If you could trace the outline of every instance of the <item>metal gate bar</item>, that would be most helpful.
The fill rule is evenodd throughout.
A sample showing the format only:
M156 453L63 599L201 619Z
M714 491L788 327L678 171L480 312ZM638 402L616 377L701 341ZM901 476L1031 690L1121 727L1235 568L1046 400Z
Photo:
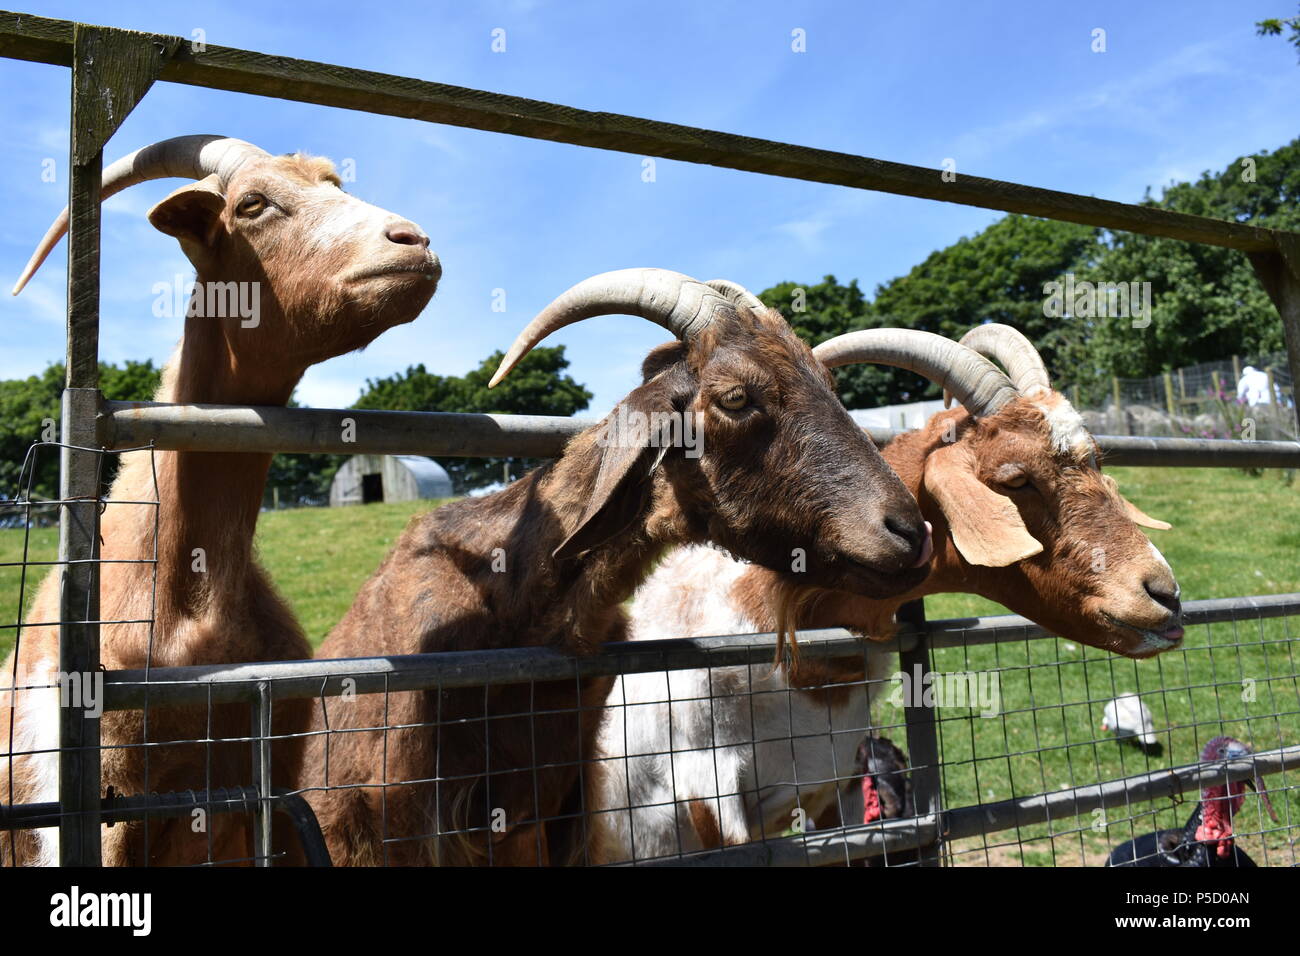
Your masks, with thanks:
M97 812L101 822L110 824L147 820L152 817L184 817L192 815L196 809L209 813L257 813L263 802L256 787L218 788L210 792L192 790L181 792L155 793L146 795L104 797ZM317 819L305 799L283 787L272 788L270 802L274 811L288 816L300 840L308 867L330 867L331 863ZM0 803L0 830L32 829L59 826L64 814L58 801L9 807Z
M558 457L569 439L597 422L593 419L548 416L294 408L271 406L184 405L104 401L100 408L98 442L111 449L150 445L161 450L229 451L276 453L417 454L439 457ZM1300 468L1300 442L1283 441L1165 438L1095 435L1107 465L1215 467ZM868 427L866 431L877 445L887 444L899 431ZM344 441L342 423L349 419L355 424L355 441Z
M771 633L606 644L590 656L576 658L546 647L513 648L362 658L176 667L106 672L102 707L107 711L138 709L148 699L170 705L258 701L260 682L273 682L276 700L447 688L473 687L698 668L771 664L778 641ZM923 638L930 649L1055 638L1051 633L1016 615L933 621L911 630L904 628L893 640L867 642L841 628L798 632L801 659L854 657L868 650L908 652ZM1183 618L1187 626L1238 620L1300 616L1300 593L1283 595L1186 602Z

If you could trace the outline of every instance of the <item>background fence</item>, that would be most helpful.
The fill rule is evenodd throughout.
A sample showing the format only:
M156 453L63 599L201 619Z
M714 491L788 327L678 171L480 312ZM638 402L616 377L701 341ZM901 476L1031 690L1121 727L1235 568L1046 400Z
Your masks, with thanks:
M1093 432L1121 435L1242 439L1296 440L1295 391L1285 352L1254 356L1231 356L1220 360L1181 368L1146 378L1113 378L1084 389L1073 385L1063 390L1081 411Z
M103 449L284 451L542 457L555 454L581 422L538 418L111 403L97 389L99 192L103 147L124 117L158 79L966 204L1223 246L1246 252L1283 319L1291 383L1300 371L1300 235L967 176L945 181L935 170L556 105L215 46L196 49L183 40L0 12L0 55L72 67L67 391L61 423L59 673L99 674L99 556L97 552ZM985 718L919 704L877 713L867 726L828 729L827 734L883 734L908 751L911 813L872 823L775 833L745 845L669 854L670 862L803 864L840 863L886 848L891 855L919 848L916 863L1095 862L1110 843L1148 827L1181 824L1178 794L1212 784L1274 773L1277 794L1295 790L1288 773L1300 760L1296 738L1295 596L1190 603L1188 650L1144 667L1051 641L1022 619L914 624L895 639L902 671L959 668L999 676L1003 703ZM144 819L159 826L196 814L256 816L252 861L265 864L292 842L318 863L319 838L300 800L270 774L274 749L294 742L275 732L276 714L297 701L370 694L394 694L471 688L530 687L621 673L766 666L773 651L772 636L747 636L622 645L581 661L533 648L395 658L163 668L105 673L103 701L69 700L59 707L56 747L9 739L10 753L39 753L58 774L58 803L6 805L0 818L12 854L33 827L58 826L57 849L47 837L42 851L66 866L99 863L103 823ZM207 726L179 743L193 747L196 769L235 747L252 767L244 786L219 788L198 769L190 787L159 795L101 793L100 703L107 716L186 704L207 715ZM1296 442L1167 440L1120 436L1100 438L1113 463L1294 468L1300 456ZM1154 700L1167 759L1134 755L1091 729L1102 702L1126 690ZM1236 831L1260 862L1294 862L1292 811L1272 825L1248 799ZM1254 742L1254 757L1201 766L1192 756L1208 737L1224 730ZM844 632L802 634L806 657L863 655L861 642ZM385 853L403 842L456 835L437 812L422 833L385 832ZM245 713L247 733L214 734L214 713ZM343 414L362 422L365 439L340 448L338 423ZM377 730L380 747L396 734L443 731L440 724L399 727L385 721ZM578 806L553 822L586 827L592 819ZM854 767L810 784L856 785ZM248 862L213 841L206 860ZM273 837L276 813L292 824L293 841ZM368 784L384 794L392 787L441 781L384 780ZM539 773L526 760L488 773ZM484 718L536 720L552 715L485 713Z

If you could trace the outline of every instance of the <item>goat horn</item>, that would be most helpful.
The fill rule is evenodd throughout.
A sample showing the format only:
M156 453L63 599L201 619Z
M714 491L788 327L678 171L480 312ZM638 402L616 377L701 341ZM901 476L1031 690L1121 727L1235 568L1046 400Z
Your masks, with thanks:
M751 309L762 310L767 309L759 298L742 286L729 280L721 279L708 280L705 284L728 297L734 303L743 305Z
M1003 367L1018 392L1025 396L1031 396L1040 391L1050 391L1050 378L1042 359L1034 345L1019 330L1004 324L990 323L974 327L960 339L960 343L997 362ZM949 403L951 395L945 390L945 408Z
M868 362L903 368L925 377L951 392L971 414L977 416L993 414L1018 394L1010 379L987 359L968 347L933 333L904 329L871 329L845 333L824 342L813 349L814 355L829 367Z
M681 273L655 268L634 268L608 272L583 280L559 296L530 322L514 341L488 385L493 388L535 346L554 331L587 318L611 314L629 314L639 316L662 326L687 343L713 323L718 306L735 307L719 290Z
M223 191L234 174L249 158L270 155L258 147L239 139L213 135L202 134L170 138L144 147L118 160L105 169L102 174L101 201L129 187L145 181L167 178L181 178L202 179L210 175L218 175ZM50 227L36 249L12 291L17 296L68 229L68 211L66 207Z

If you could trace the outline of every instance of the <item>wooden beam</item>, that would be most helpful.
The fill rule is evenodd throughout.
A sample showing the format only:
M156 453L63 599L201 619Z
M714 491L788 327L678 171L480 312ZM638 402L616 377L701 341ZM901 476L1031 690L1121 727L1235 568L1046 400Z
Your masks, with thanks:
M611 113L587 111L550 103L305 60L208 45L201 51L179 38L158 35L155 41L174 48L159 77L166 81L382 114L571 144L923 198L1251 251L1272 251L1274 231L1255 226L960 174L947 183L938 170ZM72 23L0 11L0 55L66 65L70 60Z
M1272 252L1248 254L1249 258L1258 278L1273 302L1281 318L1288 357L1288 368L1293 382L1292 395L1300 399L1300 236L1288 233L1278 235L1276 247ZM1296 422L1300 425L1300 400L1293 411ZM1270 385L1270 401L1273 400Z

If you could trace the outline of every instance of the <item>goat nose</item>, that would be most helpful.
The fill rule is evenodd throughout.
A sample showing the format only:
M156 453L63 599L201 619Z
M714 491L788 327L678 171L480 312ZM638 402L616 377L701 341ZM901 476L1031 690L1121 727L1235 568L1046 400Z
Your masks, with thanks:
M911 566L916 567L922 566L929 560L932 550L930 522L924 521L919 525L888 513L884 520L885 527L892 535L901 540L908 554L914 554L918 556Z
M385 236L394 243L406 245L415 245L425 248L429 247L429 237L414 223L405 221L389 224L385 230Z
M1149 597L1175 615L1179 615L1181 608L1181 603L1175 586L1165 580L1155 579L1148 579L1144 582L1144 588Z

